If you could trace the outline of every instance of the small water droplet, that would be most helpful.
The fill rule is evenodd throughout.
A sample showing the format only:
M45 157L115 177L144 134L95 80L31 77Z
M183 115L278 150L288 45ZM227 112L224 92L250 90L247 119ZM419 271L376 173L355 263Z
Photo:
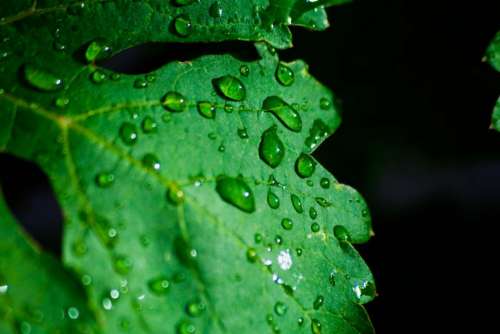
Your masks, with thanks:
M337 272L333 271L329 274L329 282L331 286L335 286L336 284L336 273Z
M61 109L66 107L69 103L70 102L69 98L65 97L58 97L55 101L54 103L56 107L61 108Z
M148 86L148 81L147 81L143 78L139 78L134 81L134 88L140 89L149 87Z
M284 157L285 152L285 148L283 143L279 137L277 133L277 127L273 126L265 131L262 135L261 140L259 147L259 154L262 160L272 168L276 168L282 161Z
M293 194L291 194L291 199L292 205L296 212L299 213L299 214L304 212L304 210L303 205L301 200L297 195Z
M138 133L137 128L134 124L126 122L121 125L119 132L120 137L124 144L128 145L132 145L136 143L138 139Z
M270 96L265 99L262 106L262 109L267 112L270 112L291 131L297 132L301 131L302 127L302 121L300 116L298 112L291 106L279 97L275 96Z
M330 180L327 178L322 178L320 181L320 186L325 189L328 189L330 186Z
M303 326L304 322L304 318L303 317L299 317L297 320L297 324L300 326Z
M98 187L104 188L108 188L109 187L114 183L115 179L115 175L109 172L102 172L98 174L97 174L95 178L95 181Z
M180 93L171 91L166 94L161 101L164 108L170 111L175 112L182 112L186 110L187 108L187 102L185 97L181 94Z
M279 301L275 303L274 308L275 313L279 316L281 316L285 315L288 309L288 307L282 302Z
M247 260L252 263L255 263L257 261L258 257L258 256L257 252L255 248L248 248L246 254Z
M314 309L317 310L324 304L324 297L322 295L318 295L313 304Z
M277 258L277 261L281 269L286 271L290 269L291 268L293 263L291 254L290 254L289 250L285 250L287 251L280 251L280 252Z
M194 324L187 320L182 320L177 326L177 334L195 334L197 330Z
M280 204L280 201L277 195L275 194L270 190L269 189L267 196L267 202L269 206L273 209L275 209L279 208Z
M315 222L311 224L311 231L315 233L319 232L320 228L320 225L317 223Z
M198 102L197 107L200 114L204 117L208 119L214 119L216 114L216 109L215 105L210 102L204 101L200 101L202 102Z
M295 79L294 73L292 69L282 63L279 63L276 70L276 78L278 82L284 86L289 86L293 84Z
M110 56L112 52L112 49L108 42L102 39L98 39L93 41L87 46L86 52L85 50L85 56L86 60L90 63L94 62L98 60L104 59Z
M293 227L293 222L288 218L283 218L281 222L281 226L286 230L291 230Z
M201 316L204 312L206 308L206 306L201 300L197 298L197 299L190 301L186 306L186 312L189 316L193 317L197 317Z
M180 188L176 185L171 185L167 191L167 198L169 202L175 205L178 205L184 202L185 195L181 188Z
M91 81L96 84L100 84L104 82L105 81L107 77L105 73L99 70L95 70L90 76Z
M322 197L316 197L315 200L321 207L328 207L332 205L331 203L324 198Z
M322 326L321 328L321 323L320 321L316 319L312 319L311 324L311 330L313 334L321 334Z
M84 274L83 276L82 274L81 281L84 286L90 286L92 284L93 280L91 276L87 274Z
M301 256L303 253L303 252L302 248L297 248L296 251L297 256Z
M152 293L160 296L168 293L170 287L170 283L169 279L165 276L158 276L148 281L148 286L150 290Z
M142 129L144 133L153 133L157 131L157 128L158 126L156 122L152 117L148 116L146 116L143 120L141 124Z
M309 210L309 215L311 219L315 220L317 217L317 212L315 208L313 207L312 206Z
M63 88L63 80L55 75L49 72L28 64L24 66L24 77L29 84L33 87L38 89L42 91L55 91Z
M253 193L249 186L240 178L236 178L224 176L221 176L217 178L216 190L221 198L228 203L234 206L247 213L251 213L255 211L255 201Z
M313 175L313 174L315 170L316 163L311 156L308 155L304 153L302 153L297 159L295 165L295 169L298 175L302 178L307 178Z
M237 130L238 136L242 139L248 139L249 137L248 133L246 128L240 128Z
M181 14L174 19L174 23L173 24L175 31L178 35L182 37L186 37L190 35L192 31L192 23L190 17L184 14Z
M262 242L263 238L263 237L260 233L256 233L254 236L254 239L255 243L259 244L260 243Z
M240 74L245 77L249 77L248 76L250 72L250 70L248 66L246 65L241 65L240 68Z
M218 148L218 151L221 152L225 152L225 145L222 143L221 143Z
M147 168L152 170L159 171L161 167L159 160L157 156L151 153L148 153L143 156L142 161L143 166Z
M216 91L224 97L230 100L237 101L241 101L245 99L246 95L246 91L245 87L241 81L237 78L231 75L227 75L215 79L212 81Z
M218 1L215 1L209 8L209 15L213 18L218 18L222 17L223 13L223 9Z
M224 111L227 113L232 113L234 111L234 107L230 104L226 103L224 107Z
M331 105L331 103L329 99L323 97L323 98L320 99L320 108L324 110L326 110L330 109Z
M349 233L345 227L341 225L337 225L333 228L333 232L335 237L338 241L346 243L351 242L351 238Z
M116 272L122 275L126 275L129 273L133 266L132 261L127 256L123 255L117 255L116 257L115 255L113 262L113 266Z

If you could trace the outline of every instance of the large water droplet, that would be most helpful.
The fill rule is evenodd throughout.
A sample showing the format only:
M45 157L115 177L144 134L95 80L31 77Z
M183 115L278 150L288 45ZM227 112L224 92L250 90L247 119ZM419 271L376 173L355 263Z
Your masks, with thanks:
M88 46L85 52L85 56L86 60L90 63L99 60L104 59L110 56L112 51L112 49L108 42L102 39L99 39L92 41Z
M287 305L282 302L279 301L275 303L274 308L275 313L279 316L281 316L285 315L288 309Z
M174 19L174 23L173 23L175 31L178 35L182 37L186 37L191 34L192 30L192 23L190 17L184 14L181 14Z
M295 79L294 73L292 69L282 63L279 63L276 70L276 78L279 83L285 86L289 86L293 84Z
M280 164L284 157L285 152L285 148L283 143L277 133L277 129L275 125L265 131L262 136L259 148L259 153L262 160L272 168L276 168Z
M63 86L63 80L55 75L47 71L43 70L28 64L24 66L24 77L29 84L33 87L38 89L42 91L55 91L61 89Z
M313 174L315 170L316 163L311 156L308 155L304 153L302 153L297 159L295 165L295 169L298 175L302 178L307 178L313 175Z
M224 176L222 176L217 179L216 190L222 199L228 203L236 207L245 212L250 213L255 212L255 200L252 191L248 185L240 178L235 178Z
M180 93L171 91L166 94L163 98L161 102L164 108L170 111L175 112L182 112L186 110L187 106L187 102L185 97L181 94Z
M301 131L302 127L302 121L299 113L291 106L282 99L276 96L270 96L265 99L262 107L264 111L270 112L281 122L289 129L295 132Z
M241 101L245 99L246 95L246 91L245 87L241 81L237 78L231 75L225 75L227 76L220 77L213 80L213 84L216 90L224 97L230 100L237 101Z
M206 118L210 119L214 119L216 114L216 109L215 105L210 102L204 101L200 101L202 102L198 102L197 107L200 114L201 115Z
M273 209L275 209L279 208L280 204L280 201L277 195L275 194L270 190L269 189L267 196L267 202L269 206Z
M169 279L165 276L159 276L148 281L148 286L151 292L157 295L164 295L168 293L170 287L170 283Z
M293 194L291 194L291 199L292 205L297 213L303 213L304 211L303 205L301 200L297 195Z
M124 144L128 145L132 145L136 143L138 139L138 133L137 128L134 124L126 122L121 125L119 132L120 137Z
M350 234L349 233L345 227L341 225L336 225L333 229L333 231L335 238L341 242L350 242L351 240Z

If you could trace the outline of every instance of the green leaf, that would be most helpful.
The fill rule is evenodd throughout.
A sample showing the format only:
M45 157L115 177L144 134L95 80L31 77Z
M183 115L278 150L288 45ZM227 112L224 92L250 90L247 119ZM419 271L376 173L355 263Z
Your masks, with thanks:
M484 61L488 62L494 69L500 72L500 31L494 38L487 49ZM492 123L491 127L500 132L500 98L499 98L494 108L492 119Z
M21 232L19 227L10 214L0 192L0 251L2 255L0 259L0 333L76 333L80 334L97 332L93 315L88 309L86 297L83 288L72 275L62 269L56 260L40 252L40 250L27 242L27 237Z

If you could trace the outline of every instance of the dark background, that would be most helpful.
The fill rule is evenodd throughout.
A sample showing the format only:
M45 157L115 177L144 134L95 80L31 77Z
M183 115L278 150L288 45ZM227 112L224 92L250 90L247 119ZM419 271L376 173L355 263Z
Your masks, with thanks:
M315 155L339 180L358 189L370 204L376 235L368 244L358 247L376 276L380 296L367 307L378 333L448 333L455 327L465 332L465 325L473 325L471 333L485 332L495 307L486 307L483 300L492 299L498 289L494 266L496 226L500 221L500 134L488 129L492 110L500 91L500 75L481 61L486 47L500 26L500 12L493 1L477 1L461 4L457 1L435 1L424 4L419 1L358 1L353 4L329 10L333 28L320 33L294 29L294 49L280 52L285 60L301 58L310 64L311 72L343 100L344 122L339 131L318 149ZM18 217L45 247L58 255L60 251L61 216L43 174L32 165L4 155L0 157L1 179L9 204ZM184 52L195 54L214 51L204 46L178 48L178 54L169 46L151 46L124 54L107 65L131 72L140 72L150 69L127 65L134 61L155 68ZM236 47L232 44L223 44L218 51Z

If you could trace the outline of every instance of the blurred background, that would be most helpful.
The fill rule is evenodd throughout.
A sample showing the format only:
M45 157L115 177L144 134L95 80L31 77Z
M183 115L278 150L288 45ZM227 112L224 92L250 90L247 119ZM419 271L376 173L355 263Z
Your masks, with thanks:
M356 188L364 195L371 208L376 236L367 244L358 247L377 278L379 297L367 307L378 333L448 333L450 329L468 324L474 326L472 333L486 332L489 313L495 309L487 306L479 299L495 299L497 278L494 273L495 227L500 221L500 134L488 129L493 106L500 93L500 74L481 61L486 47L500 26L500 13L494 1L478 1L461 4L456 1L437 1L427 4L415 1L390 1L358 0L353 4L330 9L332 28L320 33L294 29L294 49L279 52L284 60L303 59L309 63L312 74L332 89L343 102L344 122L338 132L319 148L314 156L341 181ZM61 239L61 215L45 176L34 165L0 154L0 179L10 206L26 227L47 250L59 255ZM189 47L172 52L172 46L150 46L122 54L106 66L138 72L149 70L132 64L145 64L156 67L184 52L199 54L199 50ZM227 44L216 47L221 51L235 46Z

